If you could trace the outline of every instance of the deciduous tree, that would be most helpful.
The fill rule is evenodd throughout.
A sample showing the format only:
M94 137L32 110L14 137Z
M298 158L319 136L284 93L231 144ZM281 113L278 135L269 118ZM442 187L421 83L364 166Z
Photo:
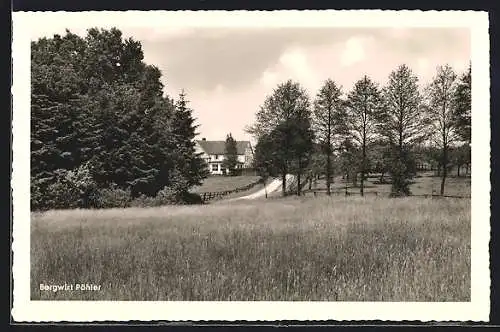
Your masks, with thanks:
M268 96L256 115L256 119L255 124L247 128L247 131L256 137L257 141L263 138L268 141L275 142L271 145L275 150L271 153L276 159L274 164L279 166L280 172L282 179L282 195L286 196L286 176L290 171L294 162L300 163L299 149L293 146L301 140L296 137L306 137L307 133L302 133L298 134L296 130L305 130L310 122L311 115L309 98L306 92L298 83L289 80L278 85L274 90L272 95ZM300 172L302 166L297 168Z
M378 113L379 129L380 134L385 137L392 149L393 157L393 161L389 170L392 178L392 194L396 196L406 195L410 194L409 184L412 176L411 167L411 156L414 145L423 141L427 136L429 124L428 117L422 106L422 99L419 90L417 77L407 65L401 65L389 75L389 79L388 83L383 90L383 106Z
M471 142L471 72L471 65L468 66L467 72L463 73L458 82L455 90L453 102L453 111L454 119L456 123L457 132L462 140L470 144Z
M235 139L233 138L231 133L229 133L226 138L225 145L225 152L223 164L225 168L229 171L229 174L233 176L236 175L236 165L238 164L237 143Z
M432 122L432 140L435 145L441 149L441 158L442 172L441 179L440 194L444 196L446 178L448 173L449 155L449 150L459 138L459 129L455 120L453 103L455 94L456 84L456 75L452 68L448 65L437 67L437 72L432 82L428 87L428 110L430 119Z
M377 130L377 113L380 109L381 97L380 91L376 84L366 75L362 79L356 82L353 89L349 94L347 100L347 124L351 135L354 141L360 148L361 152L360 171L361 175L360 184L360 195L364 196L364 183L367 167L367 148L369 143L376 137Z
M325 172L326 178L327 195L330 195L330 190L332 179L332 162L334 146L338 148L342 136L346 134L346 121L345 104L341 98L342 92L340 87L332 80L328 78L317 94L314 105L312 121L316 139L320 147L326 158Z
M462 156L462 160L466 165L466 175L468 171L471 161L470 147L471 143L471 74L471 64L468 69L461 77L457 85L454 98L454 117L458 133L460 137L468 146L468 148L464 148L463 152L470 151Z

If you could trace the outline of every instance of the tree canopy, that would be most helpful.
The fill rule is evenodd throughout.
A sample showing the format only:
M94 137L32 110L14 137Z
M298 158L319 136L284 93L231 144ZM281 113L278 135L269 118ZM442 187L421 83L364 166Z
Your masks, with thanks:
M257 163L261 169L263 168L272 173L279 172L282 178L282 195L286 195L286 175L293 171L297 174L299 183L298 192L300 191L300 176L308 163L309 155L312 151L311 111L309 98L306 91L301 87L299 83L289 80L278 85L271 95L267 97L257 114L255 124L248 128L248 132L254 135L257 139ZM264 152L264 148L270 150Z
M379 87L366 75L356 82L352 90L348 95L347 102L347 123L350 134L353 140L359 147L361 151L361 158L360 165L361 179L360 194L364 195L364 180L365 174L368 168L367 149L368 145L375 139L377 132L376 128L378 124L377 119L381 105L381 95Z
M237 143L235 139L233 138L231 133L229 133L226 138L225 145L225 152L223 164L224 166L228 171L230 175L236 175L236 167L238 163L238 158Z
M429 119L422 106L422 97L419 90L417 77L407 65L401 65L389 75L389 82L383 90L383 108L379 115L379 123L378 127L381 134L388 142L391 147L392 153L392 161L390 164L389 170L392 176L392 194L398 196L410 194L409 181L413 174L411 164L412 147L422 142L426 139L429 132Z
M32 95L31 118L31 174L33 194L32 207L36 209L57 206L70 207L82 200L91 207L99 188L117 187L130 190L133 197L141 195L153 196L166 187L175 187L177 191L187 191L189 187L198 184L205 175L204 163L194 152L194 140L196 126L182 93L177 103L163 94L162 74L158 68L143 62L143 52L140 42L130 39L124 40L120 31L115 28L108 30L91 28L83 39L67 30L64 36L55 35L51 38L43 38L31 43L31 89ZM68 197L61 189L76 188L78 174L82 176L81 181L91 182L96 192L77 192L74 197Z
M332 162L334 146L338 149L340 145L342 137L345 137L347 130L347 118L345 110L345 102L341 99L342 93L341 89L332 79L327 79L317 94L314 104L313 115L312 120L317 142L326 158L325 169L327 192L330 196L330 185L332 181Z

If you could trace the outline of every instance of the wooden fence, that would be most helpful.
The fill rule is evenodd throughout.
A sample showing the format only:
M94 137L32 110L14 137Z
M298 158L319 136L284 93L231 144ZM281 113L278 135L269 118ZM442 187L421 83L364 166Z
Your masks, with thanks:
M222 191L214 192L209 192L199 193L200 196L203 202L206 202L217 199L221 199L228 195L235 193L240 193L238 192L246 191L263 182L263 179L260 179L256 181L244 186L231 190Z
M429 194L422 194L418 195L412 194L411 197L437 198L451 198L470 199L471 196L447 195ZM315 189L308 189L301 191L304 196L311 194L315 197L328 194L326 188L317 188ZM341 195L350 196L361 195L359 191L354 191L337 190L333 191L332 189L331 195ZM364 192L364 196L376 196L389 197L390 193L388 192L368 191Z

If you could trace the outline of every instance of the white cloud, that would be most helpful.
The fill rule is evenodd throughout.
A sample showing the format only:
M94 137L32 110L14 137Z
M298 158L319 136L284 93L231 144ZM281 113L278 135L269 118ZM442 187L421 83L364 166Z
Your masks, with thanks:
M427 58L419 58L417 61L418 66L420 71L424 71L428 69L429 67L429 62Z
M349 66L359 62L365 59L366 55L366 46L371 40L368 38L356 36L348 39L345 43L345 48L342 53L340 59L342 66Z
M408 29L399 27L397 28L393 28L389 29L388 34L390 37L398 39L402 39L407 37L410 35L410 31Z
M268 88L273 88L278 82L278 75L276 72L269 70L265 70L262 75L260 79L260 83L265 87Z
M452 61L450 65L457 74L460 75L467 70L469 63L459 59Z
M313 48L307 52L299 48L287 49L280 57L279 60L278 78L282 80L292 79L298 81L304 87L310 90L316 88L318 77L318 71L310 60L311 56L314 52Z
M221 84L217 84L215 89L215 93L219 93L220 94L225 92L226 91L225 87Z
M295 49L291 49L284 52L279 59L279 63L283 65L286 68L292 71L296 72L300 72L304 71L305 67L307 67L307 60L306 56L302 50L296 48Z

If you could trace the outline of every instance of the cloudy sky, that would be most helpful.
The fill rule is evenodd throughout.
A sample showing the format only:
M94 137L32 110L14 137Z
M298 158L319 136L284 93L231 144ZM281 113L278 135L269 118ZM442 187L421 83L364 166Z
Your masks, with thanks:
M470 34L468 29L462 28L358 28L320 27L292 28L239 27L219 28L215 27L195 28L169 27L165 28L131 27L116 25L126 37L131 37L142 42L146 62L157 66L162 71L166 94L176 97L181 89L185 89L198 122L200 135L210 140L223 140L229 131L237 140L252 139L243 129L254 121L256 111L277 84L288 79L298 80L312 97L327 78L333 79L343 87L344 94L348 92L356 81L366 74L380 84L384 84L390 72L400 64L407 63L420 78L421 85L427 84L434 74L437 66L448 62L457 72L465 71L470 59ZM72 27L65 23L52 22L38 26L31 39L63 32L65 28L83 36L87 27Z

